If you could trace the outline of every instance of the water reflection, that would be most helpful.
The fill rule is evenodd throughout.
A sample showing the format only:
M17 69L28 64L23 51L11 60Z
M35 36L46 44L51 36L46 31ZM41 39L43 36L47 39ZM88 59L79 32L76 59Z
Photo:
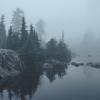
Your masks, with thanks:
M8 93L8 96L7 100L8 100L9 97L9 100L14 100L11 98L15 97L15 99L20 98L22 100L27 100L25 99L27 95L28 95L31 100L32 95L34 94L37 89L39 84L40 84L40 80L42 73L40 69L37 70L34 66L32 69L28 70L27 70L15 78L13 79L10 80L12 81L9 81L4 84L0 87L0 89L1 95L5 89ZM4 95L5 97L5 94ZM2 96L3 98L3 95Z
M1 86L0 87L0 91L1 97L0 97L2 100L31 100L32 97L37 90L41 83L41 78L44 73L45 73L45 74L48 78L51 81L49 82L53 82L56 78L55 77L57 74L59 78L62 78L65 74L66 76L66 71L67 65L63 64L59 64L52 67L53 68L41 69L43 68L39 65L31 66L30 68L26 69L27 70L20 75L15 78L10 80L11 81L8 81ZM6 94L5 92L6 89ZM28 95L28 99L27 98Z
M56 75L60 78L62 78L65 74L66 76L66 69L69 67L65 64L58 64L56 65L51 68L46 69L45 71L46 75L51 83L52 82L55 80Z
M93 67L86 65L87 62L83 64L82 60L77 62L80 66L77 67L73 66L77 64L73 63L71 64L73 65L61 64L56 64L50 67L43 68L42 64L34 64L33 66L29 66L28 69L16 78L6 81L6 83L1 86L0 87L0 100L67 100L65 99L66 97L68 100L72 100L72 99L76 100L80 97L81 98L82 98L83 96L84 100L86 100L88 99L84 96L87 96L91 98L95 95L95 98L98 97L96 98L100 97L99 95L100 91L100 69L96 68L98 67ZM47 80L48 77L49 81L46 80L46 83L43 87L42 79L44 82L45 80L43 80L44 77L44 75ZM53 99L53 97L56 98L58 99ZM63 78L63 80L59 80L62 78ZM73 97L70 99L67 98ZM75 99L76 96L77 99ZM79 99L80 100L82 100L83 99ZM42 99L45 98L47 99ZM80 63L81 61L82 63ZM42 86L42 90L41 88ZM90 100L89 98L88 100ZM61 99L62 98L64 99Z

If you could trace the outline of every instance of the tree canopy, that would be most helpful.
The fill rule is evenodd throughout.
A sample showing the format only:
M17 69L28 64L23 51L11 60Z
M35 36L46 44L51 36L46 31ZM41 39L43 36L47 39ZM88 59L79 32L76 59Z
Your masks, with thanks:
M59 41L53 38L52 38L43 46L42 47L40 36L42 34L38 34L38 31L36 27L31 24L29 28L29 30L27 30L28 28L27 29L27 24L25 18L26 17L22 17L22 20L17 20L20 21L21 22L17 22L16 23L18 15L22 14L22 13L18 8L14 15L15 20L11 26L10 27L8 31L8 35L7 36L4 22L4 16L1 17L0 28L0 47L3 48L5 46L6 49L10 49L15 51L18 52L22 60L26 63L35 63L35 62L37 63L42 61L44 62L46 60L53 60L51 59L57 60L63 62L69 62L71 59L71 52L65 42L62 40ZM43 26L42 25L42 24L45 25L40 21L37 26L39 27L37 28L41 27L45 27ZM6 42L6 46L5 44ZM19 25L20 24L22 25ZM18 28L19 27L21 28ZM43 30L42 31L43 33Z

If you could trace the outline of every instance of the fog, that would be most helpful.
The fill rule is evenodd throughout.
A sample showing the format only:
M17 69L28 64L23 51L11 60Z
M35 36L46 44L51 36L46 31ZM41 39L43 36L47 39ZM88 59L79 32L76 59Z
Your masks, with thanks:
M0 95L0 100L100 100L100 84L100 0L0 0Z
M20 9L24 10L27 21L28 24L33 23L34 26L39 19L43 19L45 21L45 25L46 33L45 35L48 40L50 37L54 37L58 39L60 39L62 31L64 31L65 35L65 41L71 46L79 44L83 39L84 38L84 34L89 30L87 29L91 29L93 37L100 39L99 32L100 34L99 26L100 28L100 16L99 12L100 6L99 8L100 1L98 0L58 0L60 1L56 0L1 0L0 3L0 15L5 14L5 15L7 26L7 28L10 24L12 16L12 12L17 8L22 8Z

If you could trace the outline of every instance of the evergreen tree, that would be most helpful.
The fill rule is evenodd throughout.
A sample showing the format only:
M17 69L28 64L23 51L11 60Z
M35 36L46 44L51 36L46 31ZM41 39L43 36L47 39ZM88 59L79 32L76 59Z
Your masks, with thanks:
M6 47L7 49L11 49L16 51L20 49L20 40L17 34L14 34L12 30L12 25L9 30L7 40Z
M10 28L8 32L8 34L6 46L7 49L12 49L12 42L13 44L12 37L13 33L12 30L12 26L10 26Z
M4 15L1 16L0 27L0 48L5 48L6 42L6 31L4 21Z
M30 28L30 32L29 39L31 41L32 45L32 50L34 54L33 53L33 58L35 55L35 61L42 61L44 59L44 55L43 48L41 48L40 41L37 33L31 24Z
M37 53L37 48L36 41L36 37L35 28L34 30L32 24L30 27L30 33L28 39L27 46L26 51L27 49L27 57L31 59L30 60L31 63L36 61Z
M71 52L67 46L63 41L60 41L58 45L57 54L58 52L57 56L57 60L58 59L61 61L66 62L70 62L71 58Z
M21 32L20 31L22 26L22 18L24 14L24 12L19 8L18 8L13 12L13 16L11 24L12 22L12 31L17 34Z
M40 44L39 39L37 33L31 24L30 29L30 33L29 38L33 44L33 47L37 49L37 51L40 47Z
M58 44L57 41L54 39L50 39L50 40L46 45L46 59L53 59L58 60L64 62L70 62L71 58L71 52L68 48L64 42L65 41L60 41Z
M53 39L49 39L51 40L46 44L46 53L47 59L56 59L57 53L57 41L56 40L52 38Z
M23 60L27 63L36 63L38 61L39 61L40 52L39 54L40 50L40 45L37 34L35 30L31 24L30 29L30 33L27 40L26 44L23 49L21 53L21 56Z
M13 46L13 50L18 51L20 48L20 40L18 35L17 34L13 34L12 38Z
M22 48L26 43L28 38L28 33L26 29L26 25L25 18L23 16L22 23L21 34L20 38L21 36L21 44Z

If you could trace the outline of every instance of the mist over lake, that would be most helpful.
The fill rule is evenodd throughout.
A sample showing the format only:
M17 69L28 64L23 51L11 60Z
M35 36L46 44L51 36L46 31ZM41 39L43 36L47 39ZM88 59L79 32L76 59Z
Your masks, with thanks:
M100 16L99 12L100 6L100 1L98 0L41 0L43 1L37 0L1 0L0 3L0 100L99 100L100 98L100 44L99 46L100 38Z

